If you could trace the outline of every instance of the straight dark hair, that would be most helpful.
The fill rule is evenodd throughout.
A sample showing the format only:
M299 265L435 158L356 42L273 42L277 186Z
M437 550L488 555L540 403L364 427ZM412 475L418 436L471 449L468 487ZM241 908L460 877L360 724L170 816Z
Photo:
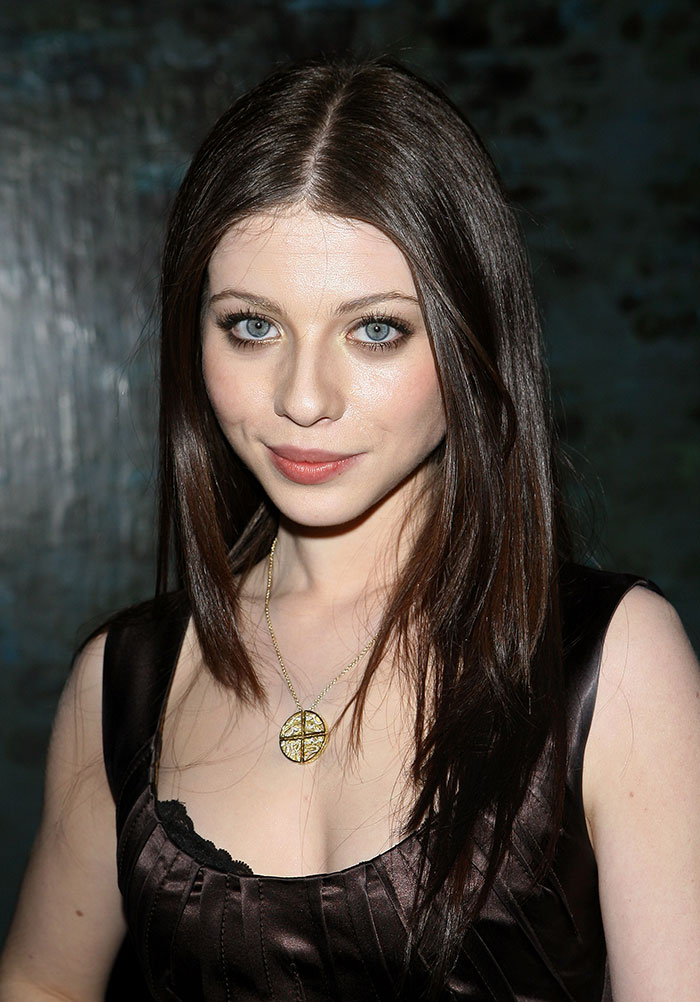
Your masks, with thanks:
M162 293L160 541L157 591L167 591L173 554L178 580L186 589L207 670L244 700L263 701L264 691L235 627L240 576L266 555L276 530L276 512L222 435L207 397L202 377L200 324L210 255L232 224L257 212L301 203L320 213L365 221L379 228L398 245L411 267L435 357L446 414L447 435L435 458L424 518L386 609L378 637L354 700L354 735L357 742L367 690L384 652L392 649L415 694L415 799L405 831L425 826L424 855L412 922L412 944L431 957L433 993L444 982L469 923L480 911L506 856L512 829L536 766L546 754L551 780L551 839L542 859L550 859L563 801L565 758L557 568L567 540L556 484L549 399L529 270L518 229L489 156L473 130L444 94L387 60L357 65L305 63L276 73L236 102L215 126L196 155L174 203L164 256ZM488 863L476 883L472 876L476 840Z

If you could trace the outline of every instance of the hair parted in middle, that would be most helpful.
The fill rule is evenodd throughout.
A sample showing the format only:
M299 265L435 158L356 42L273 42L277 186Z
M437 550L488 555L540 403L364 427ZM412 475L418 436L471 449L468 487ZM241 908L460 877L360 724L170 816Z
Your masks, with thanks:
M371 223L397 244L410 265L433 351L446 415L446 438L434 456L423 521L396 584L354 702L356 737L368 686L383 655L390 650L415 692L415 804L405 824L408 831L427 821L437 840L415 928L438 893L447 901L436 979L449 965L462 924L481 907L504 855L513 822L544 746L553 748L555 815L563 795L560 626L555 584L558 562L567 540L556 483L548 390L529 270L516 221L487 152L467 121L438 90L390 61L355 64L306 63L277 72L241 98L217 122L194 159L176 199L167 236L162 279L160 592L167 590L169 557L175 552L178 577L187 590L204 660L210 672L244 699L263 700L262 687L236 631L237 578L267 554L278 517L253 478L225 441L208 401L201 370L201 318L210 256L230 226L255 214L302 204L320 213ZM493 812L488 871L478 894L467 894L475 828L485 811Z

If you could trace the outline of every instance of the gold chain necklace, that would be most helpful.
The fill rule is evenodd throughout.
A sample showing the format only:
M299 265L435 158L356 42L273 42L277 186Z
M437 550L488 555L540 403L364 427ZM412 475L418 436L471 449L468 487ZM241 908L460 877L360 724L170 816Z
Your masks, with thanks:
M274 556L277 540L275 536L269 555L266 593L265 598L265 615L271 640L284 678L297 707L297 711L290 715L281 728L279 734L279 743L281 751L289 760L299 764L305 764L314 760L322 753L327 744L329 731L325 721L314 709L319 702L338 681L360 662L374 644L376 637L372 637L356 657L334 678L325 686L307 709L302 706L283 660L272 625L269 608L273 574Z

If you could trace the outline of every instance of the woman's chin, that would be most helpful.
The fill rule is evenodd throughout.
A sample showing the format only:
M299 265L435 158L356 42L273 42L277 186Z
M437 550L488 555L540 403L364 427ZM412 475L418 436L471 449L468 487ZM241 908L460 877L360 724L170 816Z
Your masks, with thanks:
M286 505L277 505L281 522L287 529L303 534L313 533L321 535L347 532L359 526L368 520L376 509L377 503L368 507L335 506L320 506L308 505L300 509L296 506Z
M330 535L347 533L364 525L375 524L378 529L381 524L401 525L411 512L415 514L421 506L419 501L425 481L425 470L415 470L397 483L387 485L373 494L368 493L361 497L348 497L346 493L335 497L310 494L294 503L280 493L276 499L270 491L270 498L280 514L281 523L290 530L302 534Z

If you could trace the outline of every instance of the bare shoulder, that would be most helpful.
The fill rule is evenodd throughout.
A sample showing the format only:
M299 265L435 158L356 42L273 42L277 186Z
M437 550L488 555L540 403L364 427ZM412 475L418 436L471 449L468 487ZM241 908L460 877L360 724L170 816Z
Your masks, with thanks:
M81 649L76 657L72 676L82 684L86 684L92 689L95 684L101 684L104 650L108 631L103 629L87 641Z
M73 668L62 693L55 720L52 741L52 753L55 753L57 744L62 747L68 742L74 745L74 754L80 757L100 749L102 710L102 681L104 650L107 632L102 632L89 640L76 657ZM50 757L49 765L53 764Z
M584 779L584 797L594 832L597 808L607 795L616 796L622 786L629 786L638 770L663 770L665 761L671 768L675 755L691 759L700 752L700 667L675 609L664 598L644 587L638 586L630 590L621 602L610 622L603 649L595 710L586 752ZM633 800L634 788L626 791Z
M625 595L612 618L606 635L601 666L600 683L603 697L611 696L621 688L632 693L641 686L651 686L654 691L676 685L695 684L696 690L698 680L697 661L679 617L674 608L665 598L643 586L636 586Z
M0 990L9 998L53 997L92 1000L102 998L110 967L125 931L117 882L115 812L102 758L102 668L105 637L103 633L87 643L77 658L59 702L48 754L42 819L0 969Z
M672 732L679 740L685 735L690 743L687 753L693 753L693 734L697 742L697 728L700 724L700 668L681 621L672 605L661 596L641 585L630 590L621 602L610 622L603 649L595 711L586 753L589 777L598 773L597 764L606 763L604 771L606 784L615 776L622 777L634 763L656 753ZM587 799L594 810L598 792L589 790Z
M698 997L700 993L700 775L700 668L676 611L665 599L643 587L634 587L623 599L611 620L604 645L595 710L584 761L584 802L599 869L600 895L616 1001Z

